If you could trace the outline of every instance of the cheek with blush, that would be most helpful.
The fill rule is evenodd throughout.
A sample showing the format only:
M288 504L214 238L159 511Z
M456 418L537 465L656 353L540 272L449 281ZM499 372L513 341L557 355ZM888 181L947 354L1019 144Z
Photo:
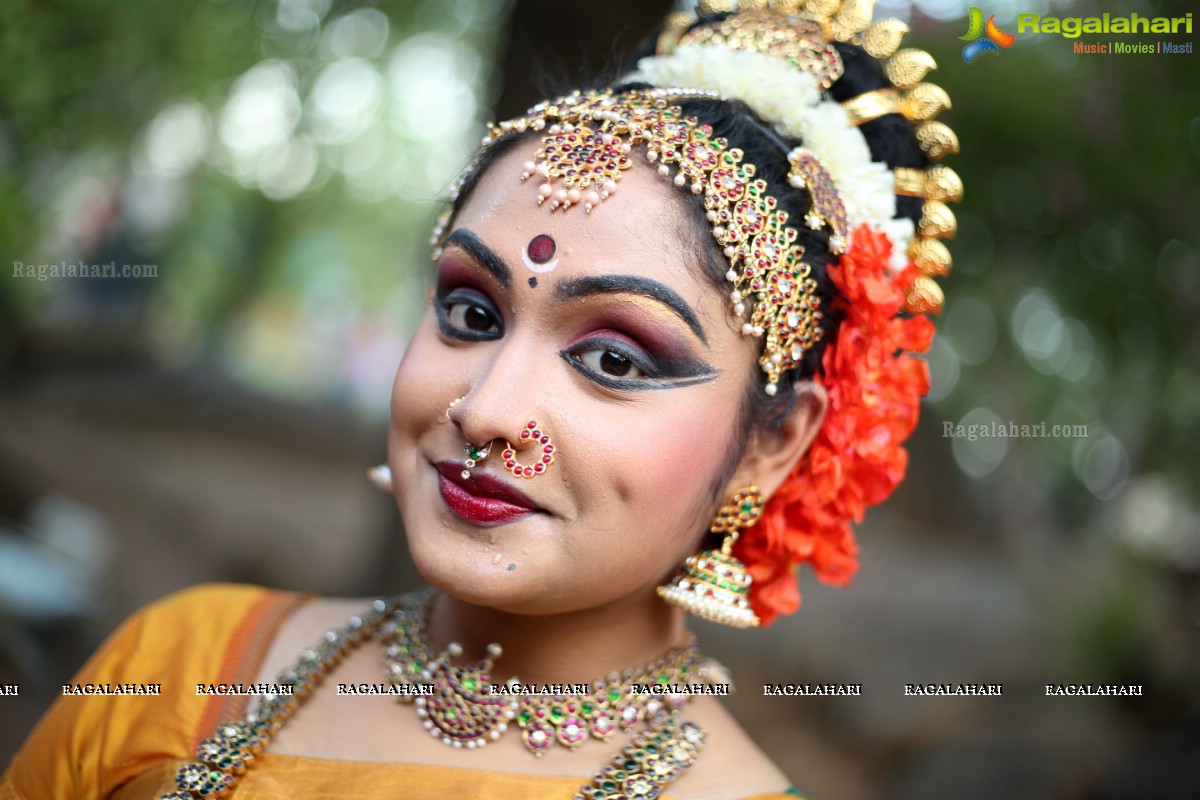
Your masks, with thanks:
M436 342L433 333L434 323L431 312L427 312L402 358L393 381L390 406L388 442L388 460L400 493L412 480L421 460L419 444L421 438L439 419L447 404L455 396L454 376L446 370L437 368L439 361L426 352Z
M727 451L726 433L731 424L719 414L694 412L664 415L629 429L627 436L610 439L595 449L593 456L577 467L581 486L605 486L609 503L599 511L609 535L590 538L581 557L596 565L608 565L610 571L639 576L635 582L653 582L663 576L694 551L710 524L711 489Z

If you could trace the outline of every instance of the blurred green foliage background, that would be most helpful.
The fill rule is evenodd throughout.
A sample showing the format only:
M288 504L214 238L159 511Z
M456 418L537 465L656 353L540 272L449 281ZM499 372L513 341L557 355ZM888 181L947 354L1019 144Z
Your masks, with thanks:
M4 60L4 252L25 263L83 260L159 264L159 279L117 290L146 297L79 300L90 307L129 299L139 306L154 354L175 365L211 357L258 389L295 396L344 396L377 415L386 399L387 372L424 297L415 282L428 258L426 242L441 190L469 155L498 86L492 64L508 9L489 0L373 5L300 1L242 2L5 3ZM60 283L4 281L5 305L23 322L51 313L77 291Z

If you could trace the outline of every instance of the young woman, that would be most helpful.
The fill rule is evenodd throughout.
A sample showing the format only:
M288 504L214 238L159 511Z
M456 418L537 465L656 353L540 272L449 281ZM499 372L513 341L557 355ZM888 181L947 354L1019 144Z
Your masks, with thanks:
M813 2L783 12L751 11L670 24L623 84L548 101L492 129L433 237L437 271L429 307L397 372L393 389L388 472L415 562L431 588L394 600L304 598L249 586L208 586L187 591L138 612L104 645L74 681L89 697L63 696L48 713L0 782L0 798L545 798L773 798L795 790L720 705L731 678L701 655L686 626L687 612L743 628L764 623L798 605L793 570L806 562L825 580L847 581L857 552L848 525L890 492L904 474L903 449L927 381L923 363L905 354L926 348L940 295L929 277L946 273L950 258L935 238L953 230L944 202L960 192L954 174L930 161L957 146L950 131L930 118L947 103L938 88L919 82L933 62L919 51L896 52L903 25L869 22L869 4Z

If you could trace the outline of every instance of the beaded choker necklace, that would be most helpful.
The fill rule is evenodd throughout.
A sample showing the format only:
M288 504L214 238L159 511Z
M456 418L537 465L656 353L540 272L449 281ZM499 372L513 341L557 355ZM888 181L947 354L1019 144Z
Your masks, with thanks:
M222 723L195 749L195 761L181 765L174 778L174 788L158 795L158 800L195 800L226 795L300 705L347 653L373 637L385 643L388 676L400 699L415 702L426 728L451 746L475 748L499 737L514 719L523 730L524 746L539 755L556 742L573 750L589 736L606 741L618 728L635 732L634 738L574 795L574 800L617 800L621 798L654 798L694 763L707 735L694 724L679 719L679 712L694 693L688 687L711 685L719 673L703 661L693 643L671 651L649 666L610 675L584 686L584 693L525 694L526 688L514 681L504 684L510 694L492 693L487 673L501 649L492 644L487 659L465 667L452 666L448 659L462 651L453 645L435 659L423 641L431 591L412 597L374 601L368 612L327 633L276 676L274 683L292 688L292 694L268 694L244 717ZM405 688L422 693L404 698Z

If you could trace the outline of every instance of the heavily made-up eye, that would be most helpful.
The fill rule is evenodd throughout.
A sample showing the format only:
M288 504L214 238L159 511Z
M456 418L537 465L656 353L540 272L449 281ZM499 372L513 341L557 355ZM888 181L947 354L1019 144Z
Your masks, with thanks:
M598 335L579 342L562 351L561 355L578 371L590 380L613 389L642 389L659 377L661 372L654 359L635 346L621 339L614 337Z
M606 388L618 391L636 391L675 388L706 382L715 378L717 372L712 366L688 356L648 352L639 345L621 336L612 336L598 333L563 350L560 355L585 378Z
M497 338L502 332L500 319L491 302L476 292L465 289L456 289L437 299L436 306L439 325L445 334L456 338L472 340Z
M638 379L646 376L646 372L640 367L625 353L606 347L598 347L579 353L579 360L590 368L602 374L623 379Z

